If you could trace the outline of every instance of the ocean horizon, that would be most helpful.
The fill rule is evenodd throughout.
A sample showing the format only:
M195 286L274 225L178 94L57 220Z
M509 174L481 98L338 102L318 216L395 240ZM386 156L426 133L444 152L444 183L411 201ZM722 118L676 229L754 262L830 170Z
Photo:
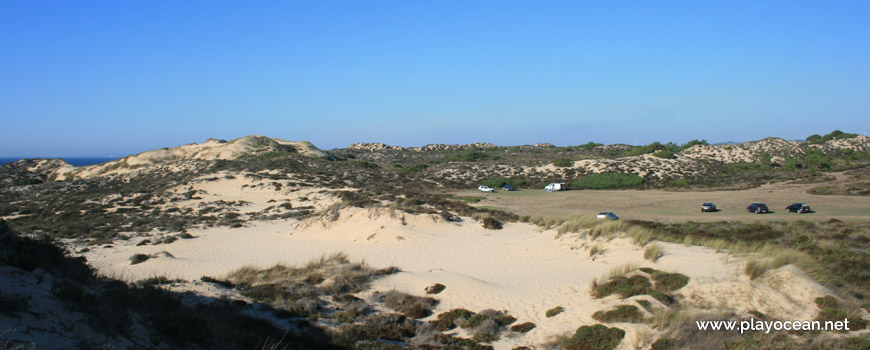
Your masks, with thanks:
M20 160L21 159L53 159L60 158L74 166L82 166L98 164L103 163L114 160L121 157L110 157L106 156L104 157L0 157L0 165L2 165Z

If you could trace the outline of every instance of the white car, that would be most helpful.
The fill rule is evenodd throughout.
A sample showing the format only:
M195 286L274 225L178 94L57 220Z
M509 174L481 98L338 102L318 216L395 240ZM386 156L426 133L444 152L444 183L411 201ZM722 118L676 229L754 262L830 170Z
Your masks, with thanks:
M481 192L494 192L494 189L488 186L482 186L484 185L480 186L479 185L478 190Z

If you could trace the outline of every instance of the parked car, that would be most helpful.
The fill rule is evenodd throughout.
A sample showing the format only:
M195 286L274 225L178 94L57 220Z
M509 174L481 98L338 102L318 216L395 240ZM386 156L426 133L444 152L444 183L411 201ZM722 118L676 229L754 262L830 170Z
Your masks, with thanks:
M488 186L484 186L482 185L478 187L478 190L481 192L494 192L494 189Z
M563 191L567 189L566 184L564 183L551 183L544 187L547 192Z
M701 212L715 212L718 210L717 209L714 203L707 202L709 203L703 203L701 208Z
M617 215L611 212L601 212L595 217L598 219L618 220L619 218Z
M804 203L794 203L786 207L786 211L788 212L803 213L808 213L812 212L812 210L808 204Z
M759 214L762 213L768 213L770 212L767 206L763 203L754 203L752 204L746 208L747 212Z
M502 190L507 191L512 191L514 190L514 186L510 184L506 184L502 186Z

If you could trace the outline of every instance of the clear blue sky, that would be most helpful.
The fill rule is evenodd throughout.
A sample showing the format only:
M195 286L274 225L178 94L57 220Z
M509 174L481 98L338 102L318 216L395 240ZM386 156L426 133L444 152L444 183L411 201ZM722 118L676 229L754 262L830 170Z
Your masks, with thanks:
M572 146L590 141L614 143L684 142L698 137L714 142L777 136L792 139L839 129L863 134L870 129L870 1L602 1L598 2L416 1L8 1L0 3L0 156L48 156L121 155L216 138L232 139L253 133L292 140L308 140L327 150L360 141L409 146L438 143L488 142L504 145L546 142Z

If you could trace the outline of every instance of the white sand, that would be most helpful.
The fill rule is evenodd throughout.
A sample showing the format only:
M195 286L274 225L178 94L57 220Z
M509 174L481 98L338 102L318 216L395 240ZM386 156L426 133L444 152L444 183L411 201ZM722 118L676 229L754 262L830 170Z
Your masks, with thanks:
M811 319L817 311L812 299L828 293L800 273L778 271L778 289L763 280L751 282L741 273L745 260L704 248L662 243L667 254L654 264L642 259L643 250L626 238L597 242L606 246L606 252L592 260L587 249L593 242L570 234L556 240L554 231L541 231L528 224L507 224L503 230L487 230L467 217L460 223L446 222L434 215L411 215L386 209L344 209L336 222L314 219L301 223L292 220L253 223L248 227L236 229L220 228L189 231L198 238L165 245L135 247L136 240L109 248L97 248L86 254L89 261L103 273L133 280L157 276L195 280L203 276L223 276L244 264L266 268L278 263L298 265L332 252L346 252L352 260L362 260L375 267L398 266L403 272L377 280L372 290L384 291L395 289L423 296L425 287L438 282L447 286L446 290L436 296L441 302L435 313L459 307L477 311L488 309L507 310L521 322L533 321L538 327L525 335L506 337L494 344L497 349L509 349L518 345L540 344L555 335L574 331L579 325L599 323L590 316L597 311L632 302L612 296L598 300L590 297L590 283L617 266L631 262L661 270L684 273L691 278L688 286L676 293L693 303L707 307L723 307L743 312L754 309L778 319ZM637 329L649 329L645 324L617 324L628 332L620 348L629 350ZM162 255L137 265L129 265L128 259L135 253ZM552 318L545 318L545 310L562 305L566 312ZM168 251L174 258L158 253Z

